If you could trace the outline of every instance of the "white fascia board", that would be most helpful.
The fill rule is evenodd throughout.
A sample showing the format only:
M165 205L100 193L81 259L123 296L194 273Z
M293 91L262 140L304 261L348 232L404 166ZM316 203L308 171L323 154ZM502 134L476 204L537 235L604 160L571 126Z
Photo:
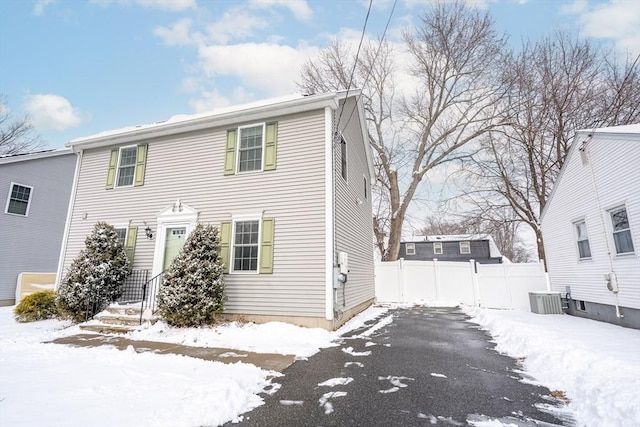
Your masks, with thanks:
M322 109L326 107L337 108L339 94L333 93L318 95L312 95L295 99L226 112L218 114L189 116L182 120L165 122L137 128L130 128L120 131L108 132L70 141L66 146L78 149L88 149L135 142L145 139L166 136L235 124L240 121L247 122L262 120L277 116Z
M19 154L13 155L9 155L4 157L0 157L0 164L6 164L39 159L59 156L64 155L69 155L74 153L72 149L66 148L65 149L55 150L50 150L32 153Z

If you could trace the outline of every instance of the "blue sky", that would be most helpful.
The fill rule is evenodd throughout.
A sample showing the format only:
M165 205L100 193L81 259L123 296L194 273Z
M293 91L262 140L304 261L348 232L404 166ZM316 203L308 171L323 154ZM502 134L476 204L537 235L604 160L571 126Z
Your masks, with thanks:
M38 0L0 0L0 92L6 96L3 108L16 115L27 113L49 148L60 148L71 139L121 127L164 120L176 114L188 114L295 92L300 65L335 37L345 41L357 41L367 12L367 0ZM469 0L473 6L491 12L499 30L505 32L516 45L524 38L534 40L558 28L575 31L600 43L613 43L617 49L640 54L640 0ZM391 42L399 42L402 29L415 22L430 0L398 0L387 36ZM374 0L366 34L371 37L381 36L394 0Z

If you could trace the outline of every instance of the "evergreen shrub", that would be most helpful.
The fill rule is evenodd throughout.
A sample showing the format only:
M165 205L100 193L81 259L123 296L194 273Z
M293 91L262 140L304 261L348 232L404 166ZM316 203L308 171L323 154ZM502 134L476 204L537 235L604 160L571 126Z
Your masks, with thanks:
M158 306L161 317L170 325L181 327L200 326L215 323L215 315L223 311L226 300L223 271L223 265L220 253L220 241L218 229L210 225L198 224L186 241L183 247L163 276L162 282L158 295Z
M24 297L14 309L14 313L16 321L21 322L30 322L48 319L56 317L58 311L55 302L55 292L52 290L45 290L33 293Z
M62 313L68 315L75 321L82 321L91 318L121 296L123 283L130 272L130 268L124 246L120 240L114 227L104 222L98 222L91 233L85 240L85 247L73 261L57 291L56 304Z

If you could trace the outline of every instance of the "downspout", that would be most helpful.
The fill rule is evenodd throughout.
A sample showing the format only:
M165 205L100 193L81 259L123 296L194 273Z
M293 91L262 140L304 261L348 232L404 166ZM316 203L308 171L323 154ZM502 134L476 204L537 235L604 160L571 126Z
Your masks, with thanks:
M590 156L590 152L587 144L593 137L593 133L588 135L588 139L584 140L579 150L584 153L592 184L596 203L601 223L601 229L607 252L607 257L610 269L609 270L615 277L615 273L613 267L613 259L610 245L606 230L606 223L602 207L601 206L600 199ZM622 318L623 316L620 312L618 298L618 290L613 290L617 318Z
M57 268L56 277L55 290L57 290L61 284L64 265L64 261L66 257L67 248L70 225L75 203L77 187L83 154L82 150L78 151L73 147L71 147L73 151L77 156L76 166L69 202L63 237L61 247L58 266Z

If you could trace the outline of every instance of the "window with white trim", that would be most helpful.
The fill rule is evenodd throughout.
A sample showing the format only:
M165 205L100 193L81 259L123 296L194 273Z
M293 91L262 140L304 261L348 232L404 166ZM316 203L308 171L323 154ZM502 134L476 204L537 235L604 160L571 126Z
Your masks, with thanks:
M433 253L437 255L442 254L443 254L443 249L442 242L434 242L433 245Z
M415 243L406 243L405 246L405 254L408 255L415 255Z
M119 152L117 174L116 186L119 187L132 186L134 183L135 171L137 155L137 146L128 146L126 147L121 147Z
M591 254L589 241L586 224L585 220L581 220L574 223L575 235L578 248L579 258L582 259L586 259L591 258Z
M124 245L126 244L127 228L125 227L115 227L115 230L121 243Z
M626 207L624 206L620 206L609 211L611 222L613 238L617 255L618 254L634 253L634 250L631 232L628 219Z
M470 246L470 242L468 241L463 241L459 243L460 250L460 254L470 254L471 252Z
M15 183L11 183L10 189L5 212L9 214L21 215L22 216L27 216L28 214L31 196L33 187Z
M234 221L233 236L233 271L258 272L258 262L260 237L260 220L256 219L254 220Z
M262 164L264 141L264 124L260 124L239 128L238 159L238 172L258 171L262 170Z
M342 177L346 182L347 178L347 146L344 137L341 137L340 146L341 144L341 175Z

